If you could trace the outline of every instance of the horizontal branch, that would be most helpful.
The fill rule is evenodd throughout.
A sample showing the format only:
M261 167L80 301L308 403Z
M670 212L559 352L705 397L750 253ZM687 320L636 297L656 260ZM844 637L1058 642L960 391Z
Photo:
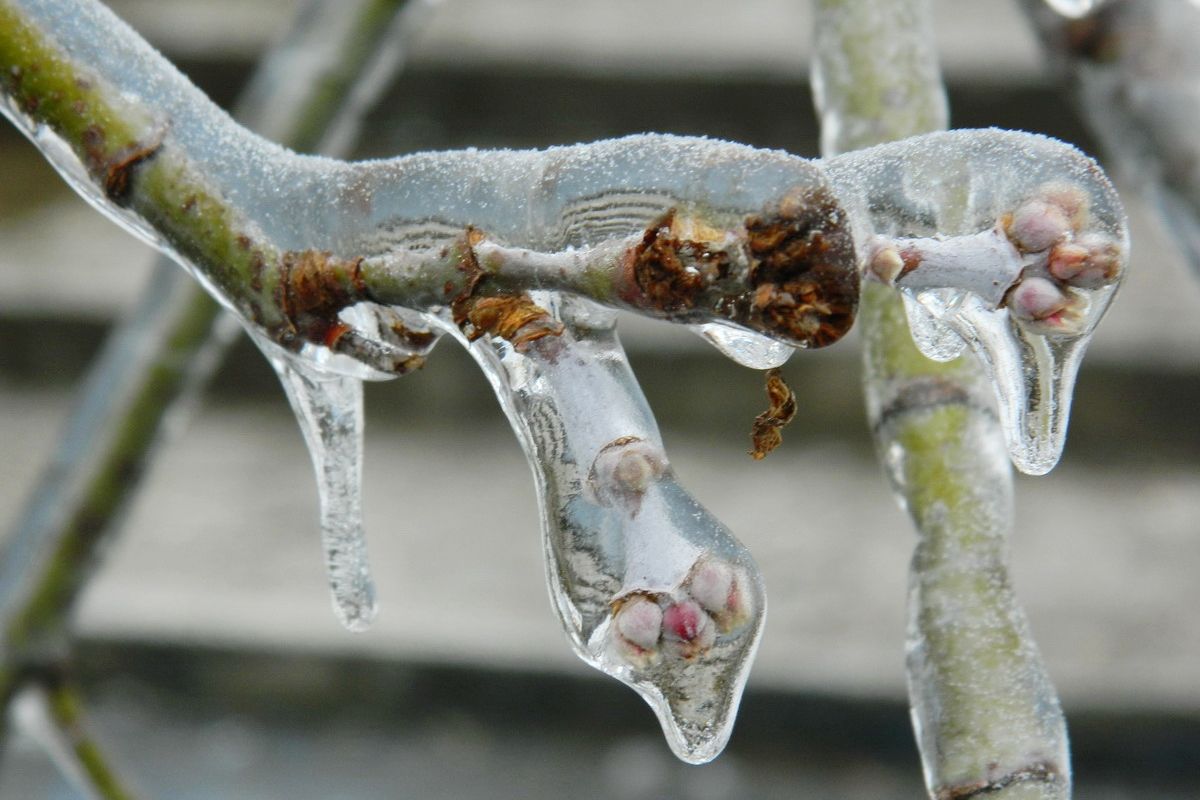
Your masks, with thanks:
M846 201L897 191L885 172L878 185L863 188L820 162L713 140L649 135L539 151L475 151L418 154L386 161L351 163L297 155L244 131L122 23L93 0L1 0L0 5L0 80L8 94L7 112L95 205L181 260L227 304L275 341L294 350L363 338L339 313L363 301L450 314L476 297L546 288L573 292L609 305L686 323L723 322L799 347L818 347L837 341L853 323L860 288L860 254L871 235L912 236L891 221L882 232L868 211L849 213ZM1017 162L1026 154L1060 164L1080 162L1075 171L1113 229L1120 209L1101 173L1069 146L1028 135L985 132L917 142L911 146L924 153L964 150L964 162L984 175L996 171L995 156ZM1007 205L982 226L991 227L1033 190L1017 181L999 194Z

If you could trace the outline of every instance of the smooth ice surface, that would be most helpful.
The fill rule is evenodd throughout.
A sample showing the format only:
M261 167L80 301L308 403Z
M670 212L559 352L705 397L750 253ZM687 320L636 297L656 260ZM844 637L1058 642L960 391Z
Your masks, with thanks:
M90 798L94 796L93 782L87 775L87 770L73 740L55 720L52 706L53 700L42 686L30 683L12 698L8 716L10 721L21 734L37 744L51 759L59 772L81 796Z
M971 347L991 377L1013 463L1024 472L1042 475L1056 464L1065 442L1072 391L1079 363L1095 327L1113 297L1129 248L1123 211L1114 190L1093 160L1066 144L1043 137L986 129L935 134L843 155L824 162L837 192L853 216L864 252L891 238L906 255L928 253L936 272L977 271L961 283L975 290L929 290L919 268L900 275L895 284L909 295L908 308L918 346L930 356L945 361L958 346L951 331ZM913 312L916 303L931 319ZM994 288L985 278L994 274Z
M363 401L361 380L316 368L306 360L289 354L255 333L253 337L277 373L298 421L312 459L318 486L322 543L334 610L341 623L351 631L362 632L371 625L377 610L374 585L370 574L362 516Z
M968 343L951 327L941 320L964 300L964 293L953 289L932 289L919 292L902 292L901 296L913 341L924 356L935 361L943 362L952 360L962 354Z
M772 369L783 365L791 356L795 348L787 344L759 334L719 323L709 323L690 327L692 330L711 344L723 354L743 366L753 369Z
M761 576L749 553L730 532L675 481L655 423L618 342L613 314L585 301L534 292L533 300L565 323L564 333L516 346L488 335L468 347L489 377L531 461L537 481L550 592L570 640L580 658L636 689L655 710L672 750L682 759L696 764L713 759L727 742L765 617L765 596ZM443 321L448 333L462 337L454 323Z

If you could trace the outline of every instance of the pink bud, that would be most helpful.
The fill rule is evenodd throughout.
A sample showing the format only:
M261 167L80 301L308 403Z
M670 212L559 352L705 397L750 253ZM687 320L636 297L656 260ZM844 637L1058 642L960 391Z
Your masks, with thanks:
M615 619L617 630L624 638L644 649L650 649L656 644L660 635L664 615L658 604L643 595L635 595L621 605Z
M1027 277L1010 292L1007 303L1011 313L1031 331L1047 334L1067 334L1077 332L1082 322L1079 299L1047 278Z
M595 502L606 506L618 505L625 506L635 514L640 505L641 498L653 483L667 472L667 461L661 449L638 437L629 436L618 439L605 446L596 457L590 470L587 488Z
M663 614L663 631L664 639L680 657L689 659L706 651L711 647L715 639L715 627L712 620L694 600L686 600L670 605Z
M1115 281L1121 270L1123 258L1122 250L1117 241L1099 232L1080 235L1074 242L1057 245L1051 252L1047 267L1051 275L1077 288L1096 289Z
M1068 234L1071 228L1067 213L1059 206L1041 199L1033 199L1022 204L1013 215L1008 231L1010 238L1022 249L1027 252L1037 252L1045 250Z
M693 598L712 616L721 633L727 633L745 624L753 613L753 603L748 576L744 570L720 559L709 558L699 562L693 571L688 584L688 590Z

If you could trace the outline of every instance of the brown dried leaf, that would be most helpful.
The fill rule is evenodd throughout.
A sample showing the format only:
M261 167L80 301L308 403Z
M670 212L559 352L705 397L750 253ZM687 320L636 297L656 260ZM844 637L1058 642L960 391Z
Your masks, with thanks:
M768 400L768 410L757 416L753 424L751 435L753 448L749 454L756 460L760 460L782 443L781 429L794 419L797 409L795 394L784 380L780 371L777 367L766 372L766 389Z

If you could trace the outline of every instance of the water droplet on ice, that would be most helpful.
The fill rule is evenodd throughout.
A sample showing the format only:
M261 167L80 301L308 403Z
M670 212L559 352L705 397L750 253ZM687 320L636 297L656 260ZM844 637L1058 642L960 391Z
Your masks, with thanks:
M795 350L792 346L760 334L743 330L719 323L708 323L689 327L726 356L745 367L762 370L775 368L783 365L790 357Z
M968 342L992 381L1009 452L1015 466L1025 474L1038 475L1048 473L1059 460L1065 443L1074 385L1080 363L1091 338L1091 330L1114 294L1115 286L1095 293L1088 315L1092 321L1080 333L1073 335L1046 335L1030 330L1010 314L1007 308L989 309L976 298L967 299L951 323Z
M955 308L962 301L962 293L954 290L937 289L913 293L902 290L901 294L911 335L918 349L926 358L941 362L951 361L961 355L967 344L953 328L941 321L951 308Z

